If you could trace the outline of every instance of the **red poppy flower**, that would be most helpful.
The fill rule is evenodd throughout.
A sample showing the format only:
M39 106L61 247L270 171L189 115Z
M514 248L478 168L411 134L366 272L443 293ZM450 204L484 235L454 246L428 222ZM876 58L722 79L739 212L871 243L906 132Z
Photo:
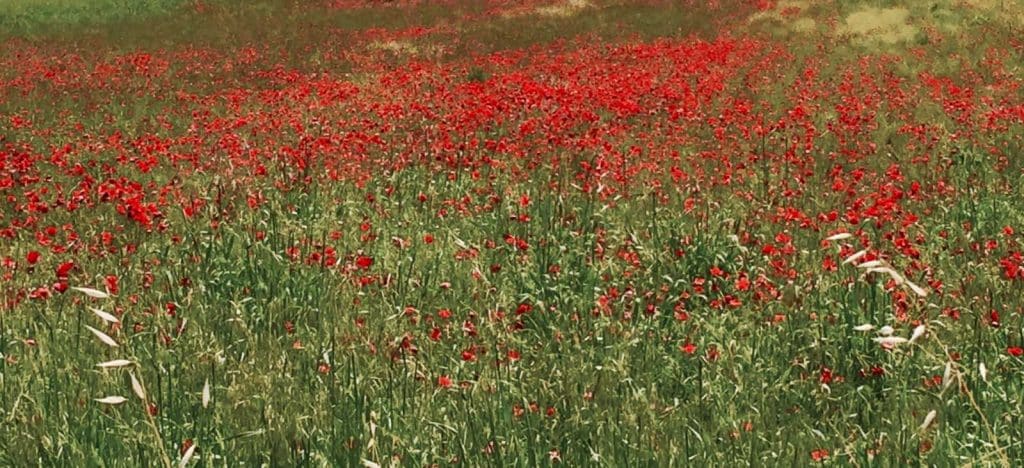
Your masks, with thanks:
M40 257L40 253L37 251L31 251L26 255L26 259L29 264L32 265L36 264L39 261Z
M372 266L374 262L373 258L363 255L359 255L356 260L356 264L359 268L364 269L368 269Z
M61 279L67 278L70 272L75 266L74 262L69 261L61 264L56 268L56 276Z

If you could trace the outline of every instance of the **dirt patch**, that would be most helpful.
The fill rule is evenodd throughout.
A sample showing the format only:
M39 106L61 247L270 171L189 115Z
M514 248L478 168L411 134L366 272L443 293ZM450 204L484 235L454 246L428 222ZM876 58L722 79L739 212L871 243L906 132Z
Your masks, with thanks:
M587 8L591 6L591 4L585 0L569 0L557 4L540 7L535 10L538 15L552 17L570 17L575 15Z
M919 30L908 22L910 14L909 10L905 8L867 8L852 13L846 17L843 26L836 31L840 34L851 35L858 39L866 41L878 41L883 43L892 44L912 40Z
M444 45L428 43L418 44L410 41L400 40L389 40L385 41L376 41L369 44L368 49L375 51L380 51L392 54L396 56L416 56L428 58L438 58L448 53L448 49Z

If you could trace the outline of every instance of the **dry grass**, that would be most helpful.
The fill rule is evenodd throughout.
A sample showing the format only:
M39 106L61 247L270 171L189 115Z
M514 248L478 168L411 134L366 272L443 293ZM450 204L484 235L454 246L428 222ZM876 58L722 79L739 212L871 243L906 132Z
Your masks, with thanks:
M759 11L749 16L748 22L753 26L765 28L777 37L811 34L822 29L830 16L837 22L837 26L829 28L829 32L840 38L847 39L853 44L875 47L912 43L922 35L922 31L937 30L953 33L961 32L966 23L992 22L1012 26L1024 26L1024 3L1004 0L939 0L931 2L884 8L878 7L859 7L855 5L804 0L782 0L769 10Z
M889 44L912 40L916 36L918 28L909 23L910 11L905 8L866 8L850 14L845 18L843 26L839 28L838 33L850 35L859 40L870 42L874 41Z
M1024 4L1018 0L964 0L965 4L986 14L991 15L995 19L1020 26L1024 26Z

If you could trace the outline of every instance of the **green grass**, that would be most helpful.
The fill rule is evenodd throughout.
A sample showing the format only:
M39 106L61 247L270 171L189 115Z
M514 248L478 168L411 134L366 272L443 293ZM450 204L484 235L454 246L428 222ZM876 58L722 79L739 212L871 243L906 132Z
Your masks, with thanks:
M43 29L78 27L168 13L175 11L186 3L184 0L13 0L0 3L0 26L8 31L27 32Z

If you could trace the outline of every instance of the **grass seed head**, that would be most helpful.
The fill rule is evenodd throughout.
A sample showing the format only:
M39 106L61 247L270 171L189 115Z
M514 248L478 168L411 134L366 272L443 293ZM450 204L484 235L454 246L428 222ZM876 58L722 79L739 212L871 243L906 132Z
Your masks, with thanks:
M879 260L870 260L857 265L859 268L870 269L881 267L886 264Z
M919 428L922 431L926 430L933 422L937 415L937 410L930 410L925 417L922 423Z
M868 253L868 249L864 249L857 252L844 259L843 264L849 264L854 262L863 257Z
M117 359L113 360L99 363L95 366L102 368L117 368L130 366L134 364L132 361L124 359Z
M943 392L949 387L952 382L952 362L946 362L945 369L943 375Z
M906 281L905 283L914 293L920 297L925 297L930 293L925 289L910 281Z
M926 331L926 328L924 324L916 326L913 331L911 337L909 341L912 343L916 341L924 335Z
M909 342L909 340L906 338L895 336L885 336L883 337L877 337L872 340L884 346L893 346Z
M87 325L84 326L104 343L111 347L119 347L118 343L111 337L101 331Z
M92 298L101 299L106 299L110 297L108 293L96 289L84 287L72 287L72 289Z
M95 399L98 403L109 405L118 405L123 403L128 400L121 396L109 396Z
M209 404L211 397L211 393L209 380L207 379L203 387L201 399L203 408L207 408Z
M141 400L146 400L146 394L140 381L136 377L132 372L130 375L132 389L136 396Z
M853 237L853 235L849 233L845 232L841 233L838 233L828 237L824 240L831 241L836 241L848 239L852 237Z
M109 313L97 308L90 307L89 309L97 316L102 320L109 323L120 323L120 320L115 316Z

